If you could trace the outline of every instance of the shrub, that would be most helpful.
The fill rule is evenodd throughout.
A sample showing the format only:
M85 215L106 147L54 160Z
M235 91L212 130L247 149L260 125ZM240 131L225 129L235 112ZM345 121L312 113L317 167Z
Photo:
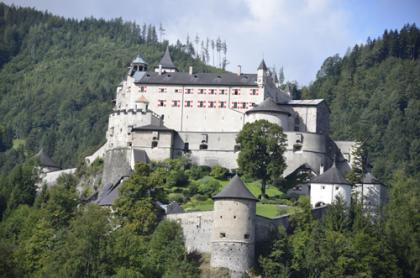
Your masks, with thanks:
M170 201L174 201L178 203L184 203L186 198L185 197L182 193L172 193L168 194L168 200Z
M217 192L220 186L220 183L216 180L208 179L210 180L208 180L204 182L199 185L198 190L199 193L207 196L210 197L215 193Z
M217 179L224 180L226 179L229 173L228 169L222 167L218 165L217 165L212 168L210 173L209 175Z

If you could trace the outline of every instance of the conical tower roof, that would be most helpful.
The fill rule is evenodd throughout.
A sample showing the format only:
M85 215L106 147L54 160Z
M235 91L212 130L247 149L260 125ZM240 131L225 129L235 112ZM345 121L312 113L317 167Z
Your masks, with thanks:
M229 184L222 189L223 190L213 197L214 200L223 199L243 199L255 201L259 201L258 200L247 188L238 175L235 175L231 180Z
M53 161L46 153L43 149L42 147L41 150L34 156L37 160L39 162L39 166L44 167L60 168L58 164Z
M256 106L246 112L247 114L249 113L262 112L266 112L281 113L290 115L291 113L290 109L288 107L279 105L270 97L268 97L262 102Z
M362 183L365 184L384 184L380 181L374 176L369 172L365 174L362 180Z
M333 165L333 166L322 174L313 178L310 183L329 184L345 184L350 185L351 183L347 181L343 175L336 166L335 161Z
M175 69L176 69L176 67L173 62L171 58L169 50L169 46L167 46L166 50L163 57L162 58L159 63L162 67L162 68Z
M263 58L258 68L256 69L260 70L261 69L265 71L268 69L265 63L264 59Z

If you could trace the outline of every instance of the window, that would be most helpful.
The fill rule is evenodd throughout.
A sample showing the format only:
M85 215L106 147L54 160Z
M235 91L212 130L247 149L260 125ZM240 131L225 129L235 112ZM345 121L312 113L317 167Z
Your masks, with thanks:
M233 218L236 219L236 215L234 215Z
M161 93L165 93L165 88L159 88L159 92Z
M218 94L223 95L225 94L225 89L220 89L220 93Z
M151 148L156 148L158 145L158 141L152 141Z
M299 131L300 127L300 120L298 116L296 116L295 120L295 124L294 129L295 131Z
M253 102L250 102L249 105L250 108L254 107L257 105Z
M293 152L298 152L302 151L302 145L300 144L294 144L293 147Z
M233 102L232 104L232 108L238 108L238 102Z
M235 145L234 148L234 152L239 152L240 150L240 145Z
M251 89L251 95L257 95L257 89Z
M325 186L320 187L323 189L325 189Z
M129 147L132 146L132 142L127 142L127 146Z
M209 92L209 94L213 94L211 95L215 94L215 90L214 89L210 89Z
M192 107L192 101L188 100L186 101L185 102L185 107Z
M184 144L184 150L182 150L186 153L190 152L189 147L189 143L187 142L185 143Z
M180 105L180 101L178 100L173 100L172 103L172 107L179 107Z
M209 101L209 106L207 107L211 108L214 108L215 106L215 101Z
M186 94L192 94L192 89L186 89Z
M177 89L175 89L174 92L177 93L180 91Z
M221 238L225 238L226 237L226 233L222 232L219 234L220 239Z
M247 105L246 102L243 102L242 104L242 108L245 109L246 109Z
M239 95L239 89L234 89L233 91L233 95Z
M244 234L244 239L249 239L249 234Z
M198 91L199 94L204 94L205 92L205 90L203 89L199 89L199 93Z
M146 88L143 86L140 87L140 92L146 92Z
M167 102L164 100L158 100L158 105L159 107L163 107L167 105L164 104Z
M336 185L335 190L339 190L339 187L337 186Z
M159 132L157 131L153 131L152 134L152 140L158 140L159 138Z
M226 102L224 101L220 101L219 104L220 109L221 108L225 108L226 106Z
M205 101L198 101L198 107L202 108L205 107Z
M199 149L202 150L207 150L208 149L208 145L206 143L202 143L201 145L200 143Z

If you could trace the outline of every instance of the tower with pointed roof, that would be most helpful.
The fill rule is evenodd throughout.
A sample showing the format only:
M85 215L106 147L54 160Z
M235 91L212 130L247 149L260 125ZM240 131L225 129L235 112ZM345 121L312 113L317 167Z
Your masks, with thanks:
M333 166L319 176L314 177L311 181L310 196L310 200L312 207L318 207L324 205L331 204L335 201L337 197L341 197L343 199L345 206L350 206L352 189L351 183L347 181L341 172L337 167L335 161L334 162Z
M169 48L169 46L168 45L165 51L165 52L158 65L155 69L155 72L157 72L161 74L163 73L170 72L177 72L178 70L174 64L170 55Z
M373 216L377 215L380 211L382 206L385 201L386 193L384 184L380 181L371 173L367 171L364 175L360 184L356 184L353 189L354 196L355 196L362 206L365 212Z
M214 197L213 228L211 242L211 260L210 265L213 267L224 267L229 269L234 272L243 272L249 269L253 266L255 253L255 228L256 202L258 201L246 187L240 178L236 175L224 189Z
M265 59L263 59L260 64L258 68L257 69L257 83L259 87L263 87L265 83L267 77L268 69L264 60Z

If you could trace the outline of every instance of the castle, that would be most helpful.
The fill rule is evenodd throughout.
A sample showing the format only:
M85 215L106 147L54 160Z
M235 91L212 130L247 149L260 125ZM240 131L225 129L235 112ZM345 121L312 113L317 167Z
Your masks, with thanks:
M350 169L354 158L351 153L356 143L349 141L333 141L329 136L329 109L324 100L293 100L288 93L282 91L276 77L262 60L255 73L242 73L239 68L237 73L195 73L191 66L188 72L179 72L172 60L168 47L158 66L151 72L146 62L139 56L131 62L126 79L119 84L106 135L106 143L97 151L86 159L88 164L100 157L104 159L103 188L94 202L107 207L118 197L118 188L124 179L129 176L136 163L167 159L189 154L193 163L210 166L217 165L230 169L237 169L237 157L240 149L235 140L245 123L263 119L281 126L287 137L287 146L285 156L287 167L282 175L286 178L303 170L314 177L308 184L299 186L296 190L310 196L314 216L321 217L326 205L332 203L340 195L348 207L353 193L357 192L367 208L373 211L382 204L384 197L383 185L368 172L365 176L362 183L353 187L344 177ZM279 225L288 226L288 215L270 219L256 215L256 198L248 190L237 175L225 188L214 197L214 211L184 213L178 206L166 206L167 218L177 221L182 226L187 249L211 254L211 267L227 267L233 273L242 273L254 265L255 246L268 239L271 231Z

